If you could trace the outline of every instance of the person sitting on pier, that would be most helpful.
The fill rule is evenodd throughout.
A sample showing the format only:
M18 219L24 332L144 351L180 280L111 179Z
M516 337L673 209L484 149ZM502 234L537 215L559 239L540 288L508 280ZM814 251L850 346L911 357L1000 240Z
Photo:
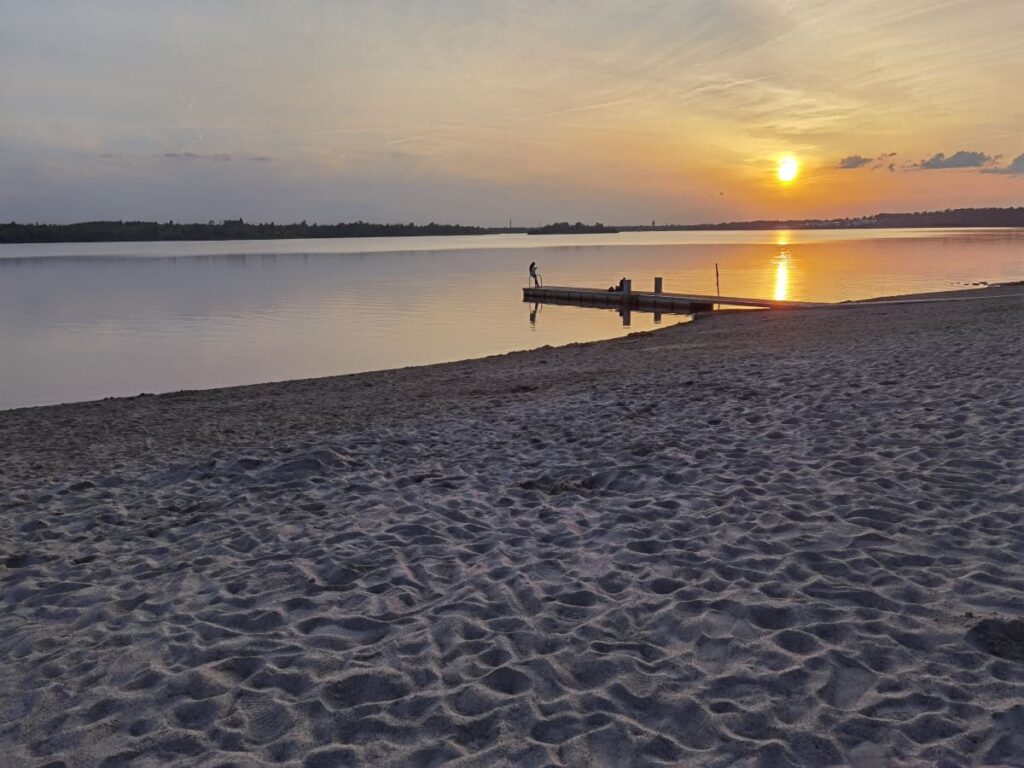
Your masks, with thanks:
M537 271L537 267L536 262L532 261L529 266L529 275L532 279L535 287L540 287L540 283Z

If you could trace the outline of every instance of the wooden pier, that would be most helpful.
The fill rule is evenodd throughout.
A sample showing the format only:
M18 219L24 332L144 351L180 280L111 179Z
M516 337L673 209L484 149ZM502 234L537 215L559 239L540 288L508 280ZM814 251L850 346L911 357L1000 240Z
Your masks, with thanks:
M523 302L554 304L567 304L589 307L604 307L630 311L641 311L657 313L689 314L712 310L715 305L769 309L801 309L834 306L825 303L786 301L764 299L663 292L661 278L655 278L653 291L633 291L630 279L621 280L618 290L553 286L529 287L523 289Z

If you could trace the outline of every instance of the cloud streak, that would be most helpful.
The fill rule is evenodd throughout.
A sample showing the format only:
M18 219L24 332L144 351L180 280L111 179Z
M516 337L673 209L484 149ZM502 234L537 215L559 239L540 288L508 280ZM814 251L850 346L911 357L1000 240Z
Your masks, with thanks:
M1023 152L1011 161L1006 167L983 168L981 172L991 174L1016 175L1024 176L1024 154Z
M981 168L991 163L994 159L985 153L973 151L960 150L949 156L940 152L914 166L922 170L936 170L966 168Z
M197 160L205 160L217 162L229 162L233 159L231 154L224 153L202 154L189 151L183 152L170 152L164 153L163 158L188 161Z
M871 171L877 170L887 165L890 172L895 171L895 163L887 161L896 156L897 152L887 152L873 158L860 155L850 155L841 159L835 168L838 170L853 170L862 168L871 165Z
M960 150L950 155L939 152L920 162L903 165L903 169L927 170L974 169L986 174L1009 175L1024 175L1024 153L1019 154L1008 164L1004 166L996 165L1003 155L992 155L979 151ZM871 171L885 168L891 173L897 171L897 164L888 161L898 154L890 151L875 158L870 158L860 155L850 155L841 159L834 168L838 170L848 170L859 169L873 163Z
M873 159L858 155L852 155L844 158L839 162L837 169L843 170L856 169L863 167L871 163Z

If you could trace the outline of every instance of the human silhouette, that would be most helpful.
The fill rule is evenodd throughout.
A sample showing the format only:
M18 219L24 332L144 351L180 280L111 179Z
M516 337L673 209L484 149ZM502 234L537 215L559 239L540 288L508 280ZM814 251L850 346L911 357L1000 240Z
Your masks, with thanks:
M540 287L540 282L537 270L536 262L532 261L529 266L529 275L532 279L535 287Z

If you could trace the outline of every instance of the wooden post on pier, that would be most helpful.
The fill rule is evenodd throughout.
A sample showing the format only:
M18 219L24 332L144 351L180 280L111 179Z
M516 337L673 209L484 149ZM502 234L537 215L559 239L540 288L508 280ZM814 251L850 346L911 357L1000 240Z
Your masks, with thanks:
M662 277L655 276L654 279L654 293L658 294L662 293L663 281Z
M626 278L621 278L620 283L622 298L627 301L631 298L631 280Z

